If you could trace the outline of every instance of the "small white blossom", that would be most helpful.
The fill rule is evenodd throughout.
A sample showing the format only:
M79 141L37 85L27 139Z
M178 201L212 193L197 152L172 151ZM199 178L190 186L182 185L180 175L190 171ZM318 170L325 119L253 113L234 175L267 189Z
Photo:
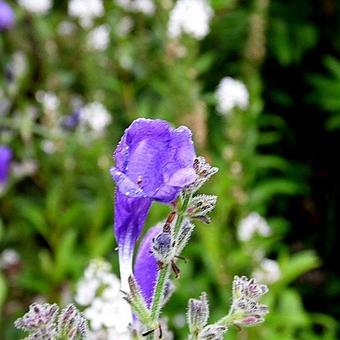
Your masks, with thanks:
M153 0L116 0L117 4L125 10L127 11L145 13L143 14L148 15L150 16L154 14L155 10L155 6Z
M104 50L108 47L110 40L110 35L109 30L107 25L102 25L95 28L89 32L88 41L88 46L93 49L100 50Z
M80 24L85 28L89 28L92 24L95 18L103 16L104 12L104 8L102 0L70 0L68 7L68 12L70 16L80 19Z
M207 0L178 0L175 5L170 14L168 26L168 35L172 38L176 38L180 37L183 32L197 39L201 39L205 37L209 32L209 26L210 20L213 15L213 11L209 4Z
M111 267L109 263L98 260L93 260L85 271L83 279L78 283L75 301L79 304L88 307L84 310L84 314L88 320L91 332L91 339L126 340L130 339L128 330L128 326L131 318L130 311L126 309L126 301L123 300L120 290L120 282L116 276L111 271Z
M225 77L220 82L215 93L217 100L217 111L221 114L226 115L231 112L234 108L238 107L243 110L247 109L249 102L249 94L247 89L245 85L241 81L237 80L230 77Z
M262 236L267 237L271 235L271 230L266 220L256 212L251 212L248 216L241 220L241 221L238 227L238 239L241 241L248 241L257 233Z
M18 3L24 8L28 11L32 13L39 14L45 14L51 9L52 5L52 0L18 0Z
M38 168L37 162L34 160L30 159L26 159L19 163L17 162L13 163L12 168L13 175L20 178L21 177L29 176L35 174Z
M6 269L10 267L19 263L20 261L20 257L18 253L14 249L8 248L7 247L0 255L0 269Z
M14 75L15 78L19 78L23 76L26 73L27 69L27 58L23 51L16 51L13 55L11 63L12 71Z
M43 140L41 143L41 147L43 151L47 154L52 154L56 152L57 148L56 143L54 141L50 140Z
M265 258L260 262L260 267L253 272L253 275L256 280L267 283L273 283L279 280L281 276L281 272L280 268L278 264L275 260L267 259L269 258Z
M111 122L111 116L107 110L101 103L97 102L93 102L89 104L88 104L82 109L81 120L87 124L94 132L99 133L103 132L103 131L107 125Z
M130 16L125 16L121 18L117 25L117 34L122 37L126 35L130 32L133 27L133 21Z
M58 26L58 33L62 36L67 36L71 35L74 31L76 26L75 25L73 22L65 20L65 21L60 22L60 23Z
M52 92L48 92L40 90L36 93L36 98L39 103L42 104L44 111L56 111L58 108L60 104L60 101L56 94Z

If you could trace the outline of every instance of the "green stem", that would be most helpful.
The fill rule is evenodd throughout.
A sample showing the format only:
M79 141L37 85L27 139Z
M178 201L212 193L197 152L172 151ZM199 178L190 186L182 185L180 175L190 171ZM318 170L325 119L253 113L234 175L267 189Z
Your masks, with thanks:
M169 278L171 270L171 263L163 264L163 268L159 270L152 301L151 310L151 318L153 323L155 324L158 322L163 302L164 294L167 282ZM191 194L186 194L183 199L180 207L178 211L178 215L174 229L173 234L175 240L176 240L188 206L191 198ZM147 340L151 340L155 337L151 333L147 338Z
M178 212L178 215L174 229L173 234L175 240L177 239L179 231L185 215L187 209L192 195L190 194L185 194L180 208Z
M166 283L170 275L170 264L167 264L159 271L157 279L151 308L151 318L153 321L157 321L159 317L160 312L162 305Z

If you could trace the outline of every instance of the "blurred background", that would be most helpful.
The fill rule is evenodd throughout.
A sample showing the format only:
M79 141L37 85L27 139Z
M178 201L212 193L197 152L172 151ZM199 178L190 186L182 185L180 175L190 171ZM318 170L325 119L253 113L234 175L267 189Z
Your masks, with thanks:
M270 292L265 299L271 310L264 324L253 329L229 332L227 339L311 340L340 338L337 322L340 316L340 283L337 247L339 236L340 187L339 168L336 153L340 146L340 2L335 0L244 0L86 0L0 0L0 339L19 339L23 334L13 328L13 321L24 313L33 301L58 302L61 306L73 301L77 285L90 261L99 257L111 263L113 272L118 274L116 246L112 231L114 185L109 174L114 149L125 128L138 117L167 119L175 126L185 124L193 130L197 154L203 155L221 171L201 190L218 196L218 203L209 226L198 222L194 237L183 254L191 260L180 264L182 274L176 283L177 289L164 311L177 339L185 339L185 311L188 299L206 291L210 300L212 322L224 315L229 308L233 275L251 275L270 286ZM147 228L163 218L170 208L155 203L147 222Z

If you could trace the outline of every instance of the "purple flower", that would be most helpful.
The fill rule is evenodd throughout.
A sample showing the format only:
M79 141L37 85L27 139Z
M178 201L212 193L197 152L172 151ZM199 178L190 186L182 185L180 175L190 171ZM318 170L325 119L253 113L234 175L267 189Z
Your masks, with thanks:
M8 178L10 165L12 157L12 153L11 149L7 146L3 145L0 145L0 186L6 184Z
M14 24L15 18L14 13L10 5L9 5L5 2L1 0L0 1L0 32L11 28Z
M81 116L81 111L79 110L75 110L74 112L63 119L61 123L62 128L63 128L66 130L71 130L73 129L79 124Z
M139 247L134 266L134 275L141 290L143 296L148 306L150 306L152 299L153 293L157 275L158 268L157 261L151 250L152 245L152 241L162 230L160 226L155 226L148 230L141 243Z
M122 289L127 290L127 278L131 273L133 252L136 241L140 234L152 202L154 200L165 203L170 203L176 199L182 188L192 183L196 178L196 174L193 168L195 153L190 130L184 126L174 130L165 120L137 119L127 128L115 152L115 166L111 170L111 174L116 183L117 188L115 198L115 234L119 249L119 255Z

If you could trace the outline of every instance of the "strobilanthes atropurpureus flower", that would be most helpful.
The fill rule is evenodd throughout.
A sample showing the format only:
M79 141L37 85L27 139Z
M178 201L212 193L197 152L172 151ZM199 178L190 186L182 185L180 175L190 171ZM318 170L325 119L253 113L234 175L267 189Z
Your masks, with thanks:
M13 10L10 5L9 5L4 1L0 0L0 32L11 28L14 25L15 17Z
M12 157L12 153L11 149L7 146L3 145L0 145L0 187L6 184L6 181L7 183L9 173L10 165Z
M116 164L111 170L111 174L116 183L114 228L119 250L119 255L122 289L128 291L127 280L132 271L132 258L135 244L141 232L150 207L153 200L165 203L171 203L176 199L182 189L193 182L197 176L193 168L195 153L190 130L184 126L174 129L164 120L137 119L127 128L114 154Z

